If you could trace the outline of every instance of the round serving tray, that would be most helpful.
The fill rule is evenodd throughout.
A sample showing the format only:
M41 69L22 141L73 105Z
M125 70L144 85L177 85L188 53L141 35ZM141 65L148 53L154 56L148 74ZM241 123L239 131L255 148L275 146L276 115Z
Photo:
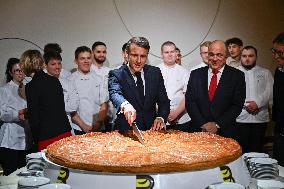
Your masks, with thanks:
M44 151L42 155L47 164L44 173L45 176L51 179L51 182L60 182L69 184L72 188L97 189L115 189L119 188L130 189L141 188L148 189L169 189L176 188L174 189L193 188L205 188L212 183L221 182L235 182L247 187L250 182L250 177L241 157L230 163L222 166L204 170L183 172L167 173L132 174L122 173L107 173L75 169L62 166L52 162L45 155Z

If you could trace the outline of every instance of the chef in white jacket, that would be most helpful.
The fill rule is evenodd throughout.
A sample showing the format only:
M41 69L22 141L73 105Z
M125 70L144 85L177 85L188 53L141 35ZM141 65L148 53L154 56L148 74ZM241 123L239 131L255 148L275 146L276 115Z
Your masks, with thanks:
M0 128L0 163L2 166L4 173L4 175L8 175L13 172L18 168L25 166L25 159L26 151L29 145L27 144L25 131L30 130L24 127L29 127L25 119L24 115L27 110L27 105L25 100L18 95L18 90L20 83L23 83L24 75L19 65L19 59L15 58L9 58L6 71L6 84L0 88L0 121L1 119Z
M246 100L243 109L241 113L237 119L237 125L239 132L239 141L243 149L243 152L262 152L264 143L265 132L269 121L269 105L272 100L272 96L273 78L271 73L269 70L256 65L257 55L257 49L252 46L247 46L243 48L241 56L241 66L238 68L245 73L246 89Z

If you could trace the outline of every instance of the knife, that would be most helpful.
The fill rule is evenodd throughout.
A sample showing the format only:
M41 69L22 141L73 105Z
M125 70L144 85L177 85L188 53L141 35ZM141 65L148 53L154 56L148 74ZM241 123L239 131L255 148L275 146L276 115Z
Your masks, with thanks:
M133 122L132 125L134 133L138 139L140 143L142 143L144 146L144 139L141 133L136 124L136 122Z

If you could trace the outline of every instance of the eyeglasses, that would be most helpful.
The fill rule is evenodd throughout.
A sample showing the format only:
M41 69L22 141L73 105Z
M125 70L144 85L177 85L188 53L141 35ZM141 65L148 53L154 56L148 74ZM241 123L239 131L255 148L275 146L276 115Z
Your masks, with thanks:
M213 54L215 53L210 52L209 51L208 56L212 58L213 57L217 56L218 59L221 59L225 57L225 55L221 53Z
M277 55L276 54L280 57L284 57L284 51L277 50L273 48L270 49L273 55Z
M201 52L199 53L203 55L204 54L208 54L208 52Z
M24 72L20 69L16 69L12 72L17 73L22 73Z

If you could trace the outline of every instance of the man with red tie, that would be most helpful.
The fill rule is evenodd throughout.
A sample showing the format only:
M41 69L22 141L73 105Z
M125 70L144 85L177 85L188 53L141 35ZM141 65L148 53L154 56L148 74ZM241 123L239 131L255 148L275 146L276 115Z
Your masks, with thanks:
M232 67L226 65L227 49L224 42L217 39L210 44L208 53L209 57L209 66L203 67L192 71L187 88L186 97L186 108L192 120L192 131L203 131L212 133L216 133L222 136L229 137L237 139L236 119L241 111L245 100L246 92L246 87L244 73Z

